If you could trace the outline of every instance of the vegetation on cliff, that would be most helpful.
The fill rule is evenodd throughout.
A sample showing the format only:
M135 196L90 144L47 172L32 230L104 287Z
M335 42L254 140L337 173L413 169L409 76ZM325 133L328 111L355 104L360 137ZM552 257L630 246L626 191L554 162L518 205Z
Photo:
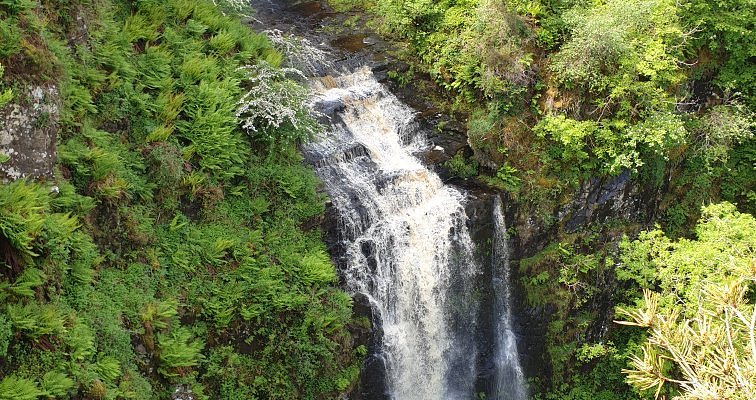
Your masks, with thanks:
M516 176L519 185L500 183L500 187L545 208L532 210L545 218L564 196L587 178L616 175L627 170L639 175L647 185L661 185L671 174L676 188L695 188L694 194L675 193L672 198L686 197L681 204L665 204L665 222L680 230L695 223L701 203L721 196L753 212L753 175L747 171L753 161L754 62L753 6L749 1L735 0L725 2L648 0L587 2L539 0L531 1L470 0L437 2L384 0L357 2L335 2L338 9L357 5L373 12L378 30L408 44L403 56L420 72L425 72L455 99L456 109L469 114L468 141L475 154L470 163L487 167L489 176ZM685 164L671 173L669 168ZM489 184L498 180L484 179Z
M628 382L640 390L652 389L657 397L663 391L684 400L719 398L724 399L750 399L756 397L756 309L754 305L754 285L756 278L756 220L751 214L740 214L731 203L706 206L696 229L696 239L671 240L658 230L642 233L636 242L623 242L622 261L617 269L618 279L635 283L632 287L645 291L639 307L619 308L620 324L648 328L648 333L640 348L633 351L629 368L623 371L628 375Z
M251 32L229 8L225 13L210 1L176 0L154 1L82 0L70 1L0 0L0 62L5 68L0 87L0 105L25 104L23 88L33 85L56 87L61 97L60 120L37 121L57 128L59 161L55 179L47 182L18 181L0 185L0 399L73 398L170 398L173 392L198 398L301 399L332 397L348 388L358 376L361 350L351 342L351 298L335 288L336 273L325 251L318 222L325 205L313 173L303 166L295 143L317 127L295 100L285 102L281 90L305 92L278 67L283 59L264 35ZM260 120L241 106L267 97L276 97L289 113Z
M749 0L702 1L636 0L447 0L330 0L335 9L366 9L374 29L404 45L399 55L412 66L405 73L392 75L400 85L409 83L413 74L425 74L453 101L448 110L466 115L470 154L461 151L444 164L454 174L508 192L529 224L551 234L552 242L518 264L529 307L548 311L547 357L553 373L534 383L538 399L615 399L653 397L658 386L664 395L686 398L737 398L732 392L699 385L703 381L731 389L745 382L754 385L745 326L734 310L749 318L753 305L753 238L741 237L746 251L731 255L752 267L733 271L726 257L713 254L719 243L730 243L728 232L712 227L713 221L741 221L756 211L756 142L754 138L755 70L754 2ZM618 215L599 223L566 228L564 209L596 182L613 182L627 175L649 203L648 214L624 220ZM729 349L718 335L716 352L751 374L736 381L714 378L688 371L673 346L684 344L688 357L699 357L689 331L668 346L661 344L669 335L691 325L723 333L727 324L734 342ZM680 298L680 302L709 316L728 311L731 319L703 320L665 305L652 310L668 329L637 319L638 311L630 312L630 322L650 328L648 332L610 322L618 317L614 307L643 302L642 288L668 295L671 289L664 277L679 272L668 260L696 265L675 283L679 292L708 293L700 298ZM626 258L653 238L665 237L658 231L642 234L639 242L618 246L623 237L633 237L656 222L669 237L643 266ZM724 200L736 204L705 208L698 228L694 228L704 206ZM656 295L649 294L644 315L650 315ZM627 385L622 369L633 370L629 378L635 389ZM740 385L742 399L752 394Z
M349 330L366 324L352 319L350 297L335 288L336 276L317 227L324 208L315 177L303 166L295 145L319 128L302 105L307 94L272 43L241 24L238 3L180 0L0 0L0 107L30 107L29 87L47 87L59 112L34 121L57 132L58 158L54 178L42 183L23 180L0 185L0 399L75 398L168 398L173 394L205 398L315 399L336 397L355 383L365 348L354 344ZM470 153L459 152L445 164L452 173L507 192L555 240L518 264L529 307L550 311L546 356L551 372L531 381L535 399L739 398L753 399L756 375L754 336L756 205L754 0L442 0L331 0L335 9L364 8L376 29L406 45L402 56L412 64L408 72L388 74L403 85L415 74L426 74L452 99L449 110L467 115ZM629 221L615 219L567 230L557 211L591 180L611 180L623 173L654 194L656 215ZM0 165L13 156L0 153Z

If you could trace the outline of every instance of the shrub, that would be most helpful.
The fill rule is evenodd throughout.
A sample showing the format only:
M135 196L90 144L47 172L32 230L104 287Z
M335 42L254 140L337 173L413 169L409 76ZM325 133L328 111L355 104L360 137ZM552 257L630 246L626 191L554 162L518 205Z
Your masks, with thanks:
M243 74L245 85L250 88L239 101L236 115L241 121L242 127L258 142L271 146L277 144L284 145L308 138L318 130L317 122L311 117L308 104L310 96L308 89L296 82L287 78L288 74L303 77L301 72L292 68L277 69L264 60L255 65L242 67L239 71Z
M466 160L463 154L460 152L444 163L444 167L448 169L452 174L463 179L467 179L474 176L478 175L478 164L473 160Z

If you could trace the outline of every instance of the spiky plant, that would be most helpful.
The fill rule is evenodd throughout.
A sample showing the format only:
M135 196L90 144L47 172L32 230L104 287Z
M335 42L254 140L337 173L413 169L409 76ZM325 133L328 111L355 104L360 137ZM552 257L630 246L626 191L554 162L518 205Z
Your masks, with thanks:
M756 398L756 308L747 302L748 285L754 283L756 276L749 279L738 279L722 285L710 285L704 289L699 304L699 313L693 318L680 318L679 310L663 311L658 310L659 295L648 291L644 292L644 306L636 310L619 310L628 320L615 321L619 324L637 326L648 329L650 336L640 355L631 356L631 368L623 370L630 384L641 390L654 389L657 398L665 385L676 385L682 393L674 399L681 400L707 400L722 399L743 400Z

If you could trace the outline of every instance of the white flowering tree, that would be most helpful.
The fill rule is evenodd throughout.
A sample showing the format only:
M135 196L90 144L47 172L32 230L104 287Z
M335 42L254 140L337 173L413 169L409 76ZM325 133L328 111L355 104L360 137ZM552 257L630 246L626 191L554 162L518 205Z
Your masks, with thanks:
M309 100L311 96L310 90L290 77L297 77L304 78L302 72L294 68L278 68L262 60L256 64L239 68L244 80L244 85L249 88L239 101L236 116L239 120L242 127L257 141L263 144L272 145L283 142L293 142L311 137L320 127L310 109Z
M251 16L252 12L248 1L242 0L212 0L213 4L220 9L224 15L229 14L242 16L243 17L247 17Z
M290 34L286 35L280 30L275 29L263 31L272 43L275 48L285 56L285 65L296 69L309 76L313 76L322 75L333 68L333 64L328 60L327 53L313 45L308 39Z

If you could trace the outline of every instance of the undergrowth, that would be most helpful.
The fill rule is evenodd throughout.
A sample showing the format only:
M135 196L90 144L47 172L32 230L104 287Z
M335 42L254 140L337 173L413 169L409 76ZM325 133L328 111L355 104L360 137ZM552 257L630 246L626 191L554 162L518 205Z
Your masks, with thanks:
M357 378L361 355L350 336L351 298L335 288L336 276L317 229L304 229L323 214L324 199L316 193L317 178L304 167L296 146L315 124L299 107L281 124L250 118L244 130L236 118L241 98L272 96L249 71L257 64L275 72L283 59L264 35L253 33L231 13L225 15L209 1L9 0L0 3L0 62L5 68L0 94L3 104L12 101L10 88L39 84L58 85L62 103L58 134L59 166L53 183L18 181L0 186L0 399L73 398L108 399L168 398L175 389L191 390L195 398L308 399L333 397L349 388ZM277 85L297 91L297 83L278 73Z

